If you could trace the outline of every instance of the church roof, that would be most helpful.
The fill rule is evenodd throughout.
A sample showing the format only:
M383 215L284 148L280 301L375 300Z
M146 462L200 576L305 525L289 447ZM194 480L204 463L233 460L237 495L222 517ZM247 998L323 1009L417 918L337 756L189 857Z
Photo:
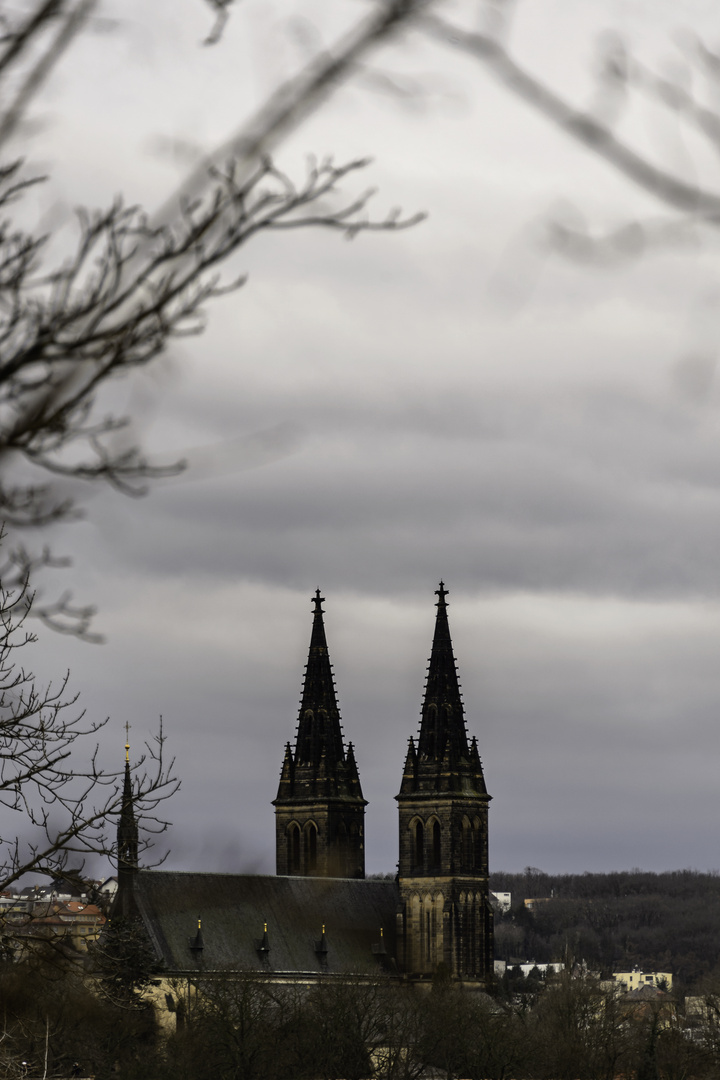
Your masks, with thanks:
M395 919L400 896L395 881L196 873L140 870L133 876L134 905L156 950L169 972L258 970L281 974L376 973L391 964L395 953ZM198 938L198 920L203 931Z

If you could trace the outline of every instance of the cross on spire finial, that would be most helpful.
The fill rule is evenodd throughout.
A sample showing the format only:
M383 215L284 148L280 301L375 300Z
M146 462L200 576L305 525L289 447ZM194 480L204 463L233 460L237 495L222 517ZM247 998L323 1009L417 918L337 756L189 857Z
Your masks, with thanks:
M322 610L321 605L325 602L325 598L321 596L320 590L318 588L312 600L315 606L315 613L319 613L322 614Z
M438 595L439 599L437 606L441 605L445 606L445 598L449 593L444 586L444 582L441 580L439 584L439 589L435 591L435 594Z

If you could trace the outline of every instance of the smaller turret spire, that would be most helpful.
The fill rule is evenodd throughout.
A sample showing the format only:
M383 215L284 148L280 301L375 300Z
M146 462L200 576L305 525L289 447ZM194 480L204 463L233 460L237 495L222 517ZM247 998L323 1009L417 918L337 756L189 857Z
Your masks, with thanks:
M411 736L408 742L408 749L406 757L401 788L401 793L404 794L414 791L417 786L417 768L418 762L414 740Z
M134 873L138 867L138 829L134 806L134 801L129 756L129 730L130 724L126 723L125 763L122 800L117 835L117 868L119 877L128 873Z

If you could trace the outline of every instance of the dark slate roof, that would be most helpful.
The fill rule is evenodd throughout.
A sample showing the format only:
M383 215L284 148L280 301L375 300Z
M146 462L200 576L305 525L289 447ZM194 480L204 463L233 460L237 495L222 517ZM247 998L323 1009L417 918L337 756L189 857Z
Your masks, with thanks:
M169 971L265 970L271 973L376 973L383 968L394 971L395 943L395 918L400 898L394 880L374 880L141 871L134 874L134 902L153 944ZM202 922L202 950L190 947L196 941L199 917ZM264 923L267 923L268 953L260 952ZM316 951L325 924L326 953ZM378 949L382 928L386 957Z

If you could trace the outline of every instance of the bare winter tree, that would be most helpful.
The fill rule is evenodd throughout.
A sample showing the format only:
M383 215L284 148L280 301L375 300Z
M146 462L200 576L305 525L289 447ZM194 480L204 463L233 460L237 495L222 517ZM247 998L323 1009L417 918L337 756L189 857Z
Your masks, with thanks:
M79 708L77 698L67 695L67 678L41 689L25 663L25 651L35 638L25 625L28 609L22 589L14 594L0 589L0 819L0 892L30 873L50 878L81 876L86 859L94 855L115 856L116 825L123 803L124 770L109 771L99 764L97 738L106 721L89 721ZM146 848L153 836L166 828L160 806L177 788L172 763L165 760L162 724L157 736L133 766L133 791L135 811L142 821L141 848Z
M73 253L58 264L51 261L47 236L28 232L14 224L14 209L32 185L43 182L11 151L30 101L70 45L96 14L96 0L36 0L34 4L2 12L0 50L0 154L9 154L0 172L0 518L5 522L9 556L0 573L6 589L28 582L39 568L56 562L50 550L31 551L21 538L23 531L82 515L81 500L67 483L104 481L127 495L143 494L149 481L182 470L183 462L160 464L148 460L140 446L122 434L132 418L98 410L98 395L109 382L157 359L174 338L202 332L207 303L243 285L243 280L224 280L222 263L259 232L314 227L332 228L350 237L363 230L403 228L417 220L396 214L374 223L367 215L368 192L343 199L339 185L366 165L365 161L315 163L299 183L279 171L268 156L280 139L310 113L367 52L407 18L416 0L384 0L329 52L324 52L267 100L251 123L208 157L153 216L117 201L104 211L78 210L78 243ZM92 608L74 606L68 594L51 603L36 597L32 613L54 628L92 640ZM227 4L216 4L219 21L208 40L218 41Z

